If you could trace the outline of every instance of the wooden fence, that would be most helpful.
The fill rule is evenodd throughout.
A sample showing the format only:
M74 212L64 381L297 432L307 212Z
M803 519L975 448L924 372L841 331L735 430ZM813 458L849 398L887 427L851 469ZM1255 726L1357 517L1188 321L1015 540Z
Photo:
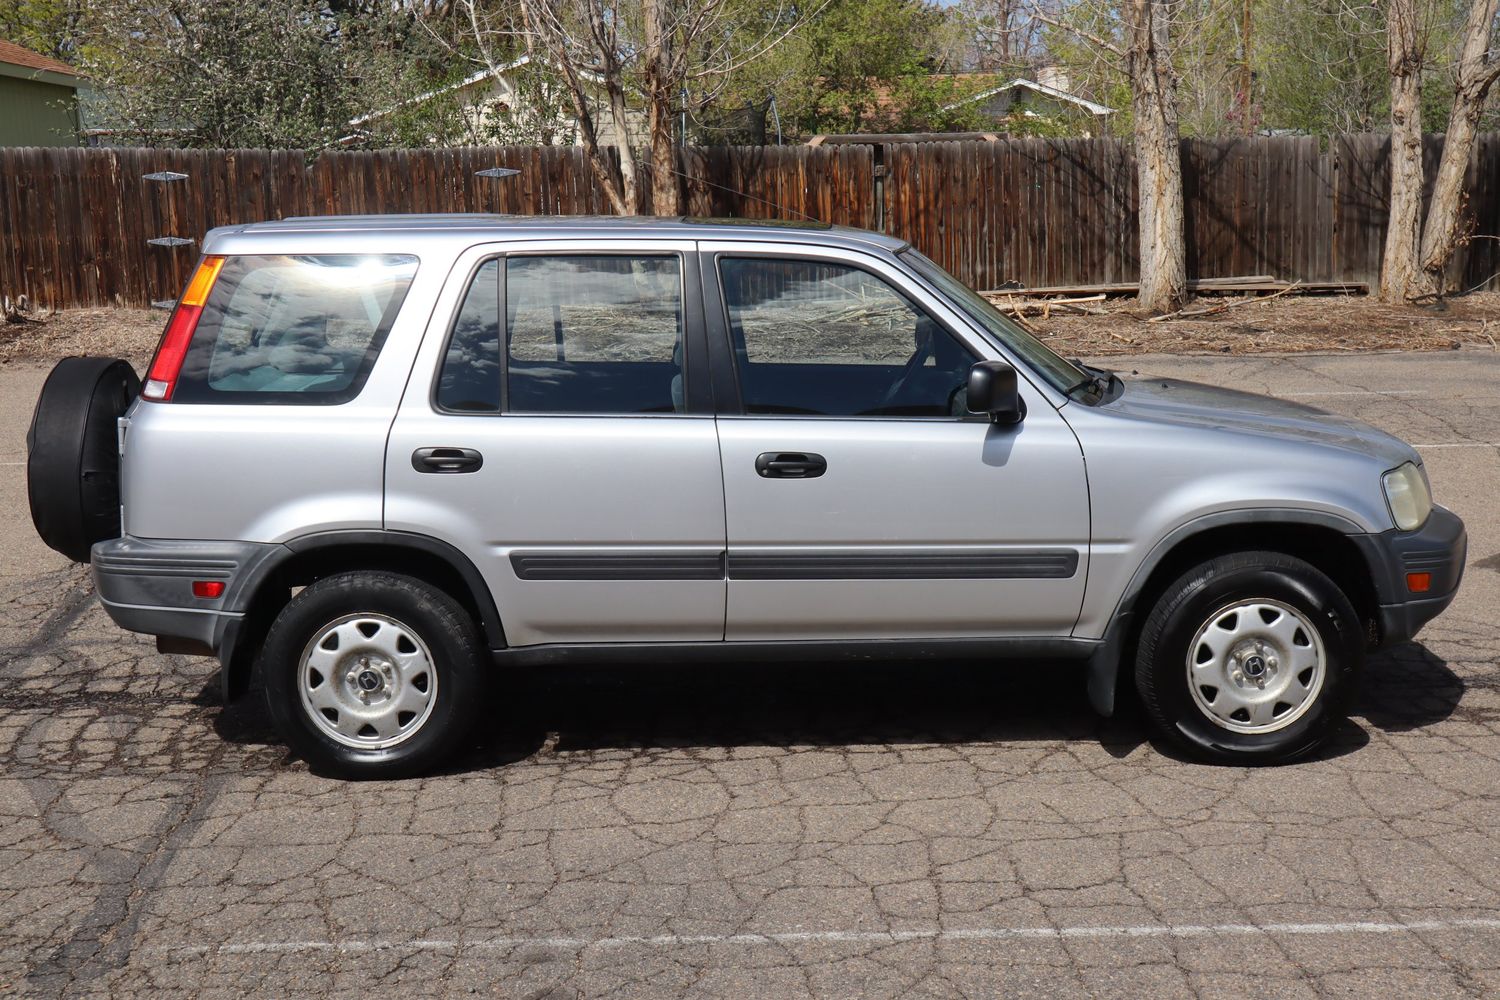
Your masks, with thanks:
M207 230L217 226L298 215L407 212L484 212L547 214L607 214L608 204L580 150L503 147L311 154L265 150L0 149L0 295L27 295L40 306L139 305L177 296ZM1132 281L1137 273L1135 168L1128 144L1115 140L1027 139L862 146L709 148L682 150L678 176L690 215L817 220L884 231L906 239L975 287L994 288L1012 280L1029 286ZM1183 142L1188 260L1192 278L1261 274L1304 280L1377 282L1388 194L1387 139L1352 135L1327 142L1305 137ZM1482 136L1471 161L1468 213L1479 237L1500 237L1500 133ZM1500 243L1491 238L1469 243L1453 266L1460 287L1500 287ZM475 173L497 165L520 170L502 180ZM1442 137L1429 137L1426 154L1434 167ZM180 181L146 180L163 171L187 175ZM147 242L172 237L192 241L174 246Z

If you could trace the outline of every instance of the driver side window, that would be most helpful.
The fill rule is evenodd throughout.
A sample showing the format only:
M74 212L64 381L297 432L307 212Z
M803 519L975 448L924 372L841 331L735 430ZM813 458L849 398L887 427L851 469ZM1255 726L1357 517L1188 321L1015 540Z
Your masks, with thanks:
M742 398L748 413L838 416L892 416L935 417L968 415L964 391L969 369L978 359L899 291L875 275L848 265L821 261L725 257L718 262Z

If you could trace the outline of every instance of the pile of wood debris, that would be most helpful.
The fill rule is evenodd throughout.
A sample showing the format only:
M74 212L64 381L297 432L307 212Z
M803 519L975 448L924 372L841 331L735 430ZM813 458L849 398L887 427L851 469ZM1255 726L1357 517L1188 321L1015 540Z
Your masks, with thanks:
M1079 304L1075 310L1059 309L1016 317L1019 322L1058 352L1070 357L1149 353L1194 353L1237 354L1409 350L1500 349L1500 293L1474 293L1428 305L1387 305L1369 296L1309 297L1271 294L1265 296L1224 298L1212 303L1199 299L1183 311L1159 321L1136 314L1134 299L1120 298Z

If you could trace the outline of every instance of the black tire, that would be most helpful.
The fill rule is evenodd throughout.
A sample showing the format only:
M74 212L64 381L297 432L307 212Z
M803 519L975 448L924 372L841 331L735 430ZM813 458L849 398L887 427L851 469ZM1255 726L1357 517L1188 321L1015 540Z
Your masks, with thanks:
M140 392L139 378L127 361L105 358L71 357L58 362L43 385L27 436L28 499L33 523L42 541L74 562L88 563L93 543L120 536L119 448L116 421Z
M260 664L269 712L287 744L317 772L350 779L399 778L425 773L446 759L471 728L480 707L487 650L473 618L449 595L414 578L384 572L358 571L329 576L305 588L290 601L273 622L263 644ZM305 704L302 691L303 653L334 623L366 615L379 616L409 631L421 645L433 671L434 701L420 725L394 745L383 747L350 746L329 735L312 715L313 707ZM357 684L344 689L358 695ZM325 683L340 683L332 675Z
M1142 628L1135 665L1135 681L1147 716L1164 737L1193 756L1219 763L1250 764L1286 762L1311 752L1344 716L1364 654L1364 639L1357 614L1345 594L1325 574L1303 560L1278 552L1254 551L1215 557L1182 575L1163 591ZM1265 600L1290 608L1315 628L1322 647L1322 679L1297 690L1307 692L1288 714L1287 723L1274 719L1261 725L1275 731L1241 732L1227 727L1236 720L1219 721L1210 711L1226 712L1236 701L1209 703L1221 690L1212 684L1198 685L1203 697L1196 696L1188 675L1189 648L1215 620L1236 625L1233 615L1220 619L1219 613L1237 602ZM1214 671L1217 660L1206 652L1201 640L1195 656L1209 660L1204 669ZM1298 644L1311 646L1315 639L1297 631ZM1242 721L1247 727L1253 722L1247 714ZM1263 659L1255 670L1266 670Z

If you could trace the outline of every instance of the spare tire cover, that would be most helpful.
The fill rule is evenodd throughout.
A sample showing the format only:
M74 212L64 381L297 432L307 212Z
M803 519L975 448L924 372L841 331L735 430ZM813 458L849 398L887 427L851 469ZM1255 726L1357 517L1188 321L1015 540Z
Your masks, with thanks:
M71 357L58 362L43 385L27 438L28 497L34 526L45 544L76 562L88 562L93 543L120 535L119 449L116 422L139 392L140 380L130 364L120 359Z

